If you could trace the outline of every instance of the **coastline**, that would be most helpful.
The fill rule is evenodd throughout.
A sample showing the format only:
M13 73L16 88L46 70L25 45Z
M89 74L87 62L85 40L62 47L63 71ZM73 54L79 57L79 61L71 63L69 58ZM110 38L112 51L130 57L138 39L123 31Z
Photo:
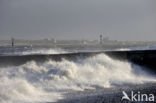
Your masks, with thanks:
M154 94L155 98L154 96L154 101L156 101L156 83L147 83L143 84L140 84L128 86L121 86L109 88L100 88L93 90L86 90L77 92L65 93L64 96L65 99L60 100L55 103L124 103L121 101L122 95L123 97L122 91L125 91L128 95L132 91L136 93L138 92L148 94ZM142 101L141 103L148 103L150 102L146 102ZM130 101L128 102L125 103L135 103ZM152 103L154 103L153 101Z

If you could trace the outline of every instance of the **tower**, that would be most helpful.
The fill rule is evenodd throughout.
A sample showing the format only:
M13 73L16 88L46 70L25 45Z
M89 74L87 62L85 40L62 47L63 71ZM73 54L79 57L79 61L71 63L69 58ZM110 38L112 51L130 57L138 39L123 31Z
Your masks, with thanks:
M100 37L100 44L102 44L103 39L101 38L103 38L101 34Z
M14 47L14 38L11 38L12 47Z

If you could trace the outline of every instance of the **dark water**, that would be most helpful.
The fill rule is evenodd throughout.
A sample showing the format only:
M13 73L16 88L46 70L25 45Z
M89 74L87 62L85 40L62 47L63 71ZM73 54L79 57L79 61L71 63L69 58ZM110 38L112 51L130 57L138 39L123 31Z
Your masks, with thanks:
M125 51L118 50L113 53L116 57L112 56L112 53L113 52L93 51L85 50L85 53L83 50L79 51L75 51L71 50L56 48L27 47L1 47L0 50L0 89L1 87L0 96L0 103L31 103L60 102L65 102L70 96L71 102L77 102L78 98L84 98L83 103L88 102L84 96L90 94L89 101L95 101L99 98L94 95L101 94L101 90L106 93L108 88L109 93L116 90L119 86L124 87L134 85L139 85L147 83L155 83L156 81L155 75L146 71L147 68L142 67L142 65L138 65L132 62L125 58L125 56L120 56L120 60L118 55L123 55ZM146 54L148 54L146 50Z

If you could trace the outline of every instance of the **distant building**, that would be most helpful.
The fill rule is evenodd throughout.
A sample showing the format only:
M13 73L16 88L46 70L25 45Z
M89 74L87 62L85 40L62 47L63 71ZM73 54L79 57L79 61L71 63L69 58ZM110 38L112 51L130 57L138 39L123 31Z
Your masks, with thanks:
M50 41L49 40L48 38L46 38L42 40L46 41Z
M103 40L104 42L107 41L105 42L109 41L109 37L104 37Z
M88 43L87 42L86 40L82 40L82 44L84 45Z
M102 44L103 38L101 34L100 37L100 44Z
M14 38L11 38L11 44L13 48L14 45Z
M52 43L57 43L57 40L53 38L51 39Z

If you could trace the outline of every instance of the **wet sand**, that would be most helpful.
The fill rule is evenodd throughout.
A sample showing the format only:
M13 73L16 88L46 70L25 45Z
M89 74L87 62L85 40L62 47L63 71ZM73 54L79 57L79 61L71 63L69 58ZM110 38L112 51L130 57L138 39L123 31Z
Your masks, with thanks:
M71 91L70 93L65 93L64 95L64 99L57 101L57 103L154 103L154 102L134 102L130 101L126 102L121 101L121 99L123 95L122 91L125 91L128 95L129 96L131 92L131 91L135 91L133 92L136 93L140 92L140 94L154 94L155 97L154 98L155 100L154 101L156 102L156 83L146 83L148 84L133 85L112 87L113 88L100 88L100 87L96 89L92 90L87 90L76 92Z

